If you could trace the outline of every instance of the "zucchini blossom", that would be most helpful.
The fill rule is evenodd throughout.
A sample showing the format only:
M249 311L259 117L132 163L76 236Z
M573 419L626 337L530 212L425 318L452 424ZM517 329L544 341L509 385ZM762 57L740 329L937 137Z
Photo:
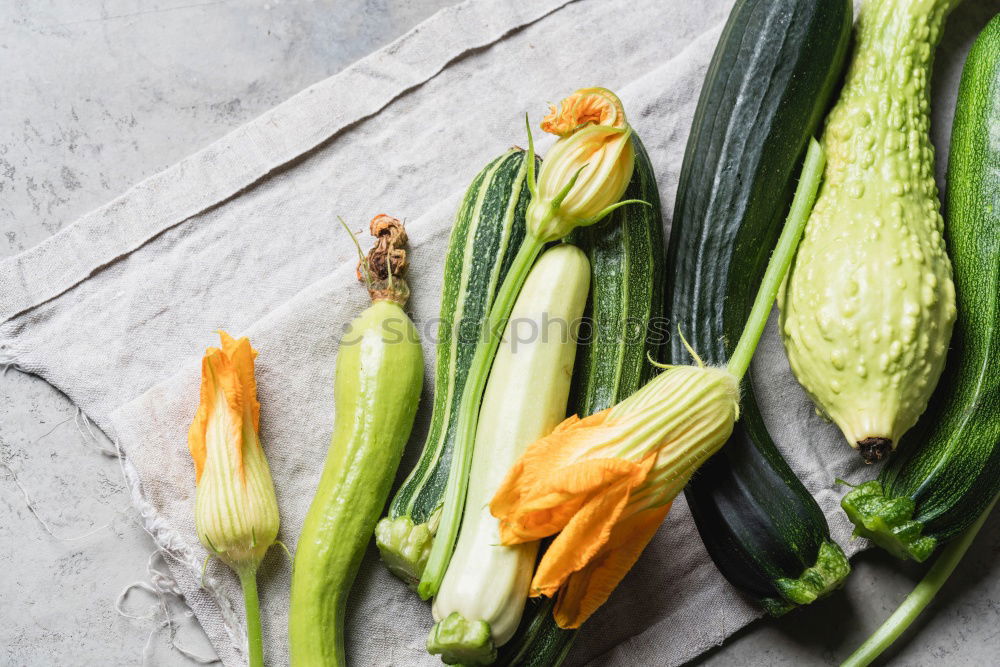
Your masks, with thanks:
M632 176L635 154L631 138L632 131L626 120L622 103L614 93L604 88L588 88L579 90L563 100L559 109L552 105L550 113L542 122L541 128L560 137L546 154L526 214L527 231L535 238L547 242L561 239L575 228L595 223L619 206L633 201L619 202Z
M566 420L549 435L532 444L511 469L489 506L500 522L500 539L504 545L520 544L558 534L541 559L531 585L531 596L558 597L553 614L561 628L578 628L608 597L640 555L669 511L671 503L697 468L728 440L739 412L739 379L724 368L703 367L699 366L670 366L633 395L610 408L580 420L576 415Z
M534 147L529 125L526 179L532 198L525 212L527 231L497 292L481 330L486 335L475 347L459 406L451 466L441 508L440 523L432 543L417 590L422 599L429 599L438 592L456 543L467 491L481 400L491 366L513 305L532 266L545 244L563 238L577 227L594 224L617 208L631 203L650 204L637 200L620 200L632 176L635 154L621 102L612 92L601 88L580 89L567 98L545 118L541 128L561 136L547 153L536 182ZM407 560L423 559L420 540L409 546ZM405 535L406 526L402 526L397 541ZM393 539L387 530L380 538Z
M251 667L262 664L259 612L256 585L256 571L267 549L276 542L279 524L276 495L268 464L259 440L259 409L254 371L255 352L247 338L234 339L220 330L221 348L209 347L203 357L200 404L188 435L189 450L194 461L196 482L195 525L199 539L208 551L236 571L240 578L246 600Z
M748 368L781 283L791 263L816 196L825 163L823 150L814 139L810 144L788 218L772 254L744 328L725 368L705 367L690 348L698 366L670 366L634 394L610 408L583 419L571 417L545 437L530 445L510 470L490 504L490 511L500 522L500 541L508 546L557 535L539 563L531 585L532 596L557 597L553 614L560 628L577 628L604 603L652 538L673 501L697 469L729 439L739 412L739 385Z

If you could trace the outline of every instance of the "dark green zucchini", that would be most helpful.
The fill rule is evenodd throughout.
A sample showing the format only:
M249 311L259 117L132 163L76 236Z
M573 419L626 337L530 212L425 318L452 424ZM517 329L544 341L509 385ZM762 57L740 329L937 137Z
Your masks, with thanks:
M507 644L500 648L496 667L557 667L562 663L572 646L577 631L560 629L554 620L553 613L555 598L530 598L517 632Z
M856 527L856 534L867 537L898 557L924 561L936 547L969 528L1000 490L1000 250L1000 17L996 17L983 30L970 52L963 71L954 118L947 176L945 240L952 260L958 313L946 366L929 408L907 438L908 442L881 471L877 479L861 485L846 495L841 504Z
M577 230L570 240L586 251L591 263L591 292L580 336L569 408L569 414L589 415L607 408L632 394L650 378L654 369L647 359L659 359L661 346L656 325L664 318L664 253L660 199L656 181L648 155L637 135L632 134L636 157L632 179L622 199L638 199L649 202L652 206L628 206L617 209L609 218L594 226ZM577 632L558 628L552 614L553 601L549 599L531 600L516 635L501 649L498 664L525 667L554 667L563 661Z
M791 201L797 174L810 137L816 134L844 64L853 13L848 0L737 0L717 47L700 96L681 172L669 245L667 307L672 327L678 327L706 363L725 364L742 330ZM766 430L750 382L746 381L740 419L729 442L693 477L685 494L706 548L723 575L733 584L758 599L774 615L813 600L838 586L850 569L846 557L830 537L827 523L818 505L785 462ZM670 344L670 359L677 364L691 361L678 336Z
M420 459L390 503L388 517L381 520L376 529L376 539L383 561L391 571L412 586L418 583L429 553L437 525L435 512L441 506L448 479L457 424L457 412L478 335L487 312L525 234L525 212L531 197L527 185L525 151L512 149L488 164L474 179L464 196L452 229L445 263L436 359L434 400L430 426Z
M586 416L608 408L635 392L656 373L649 359L659 360L665 331L658 330L664 316L665 262L661 211L658 188L649 157L639 137L634 133L635 165L632 180L622 199L637 199L649 202L651 206L624 206L596 226L579 229L572 240L588 253L592 268L592 285L586 316L589 332L581 332L570 404L570 413Z

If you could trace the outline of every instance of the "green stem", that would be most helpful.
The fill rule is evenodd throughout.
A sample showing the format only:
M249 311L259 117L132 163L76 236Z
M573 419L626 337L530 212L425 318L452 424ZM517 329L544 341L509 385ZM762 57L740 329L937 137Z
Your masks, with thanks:
M545 243L529 235L524 239L490 309L484 330L486 338L477 345L462 394L457 431L439 524L427 563L417 590L421 598L426 600L436 595L450 560L458 533L468 486L468 478L472 460L480 403L491 366L515 301L532 266Z
M743 331L727 365L728 370L740 380L745 375L766 323L780 286L791 264L814 203L825 165L826 159L824 151L815 139L811 139L791 207L777 244L771 257Z
M257 569L256 565L239 569L238 573L244 596L246 615L248 642L248 653L249 667L264 667L263 657L262 638L259 602L256 579Z
M972 525L955 540L945 548L925 576L892 615L843 663L840 667L864 667L870 664L904 632L931 601L952 573L961 560L993 509L1000 495L997 495Z

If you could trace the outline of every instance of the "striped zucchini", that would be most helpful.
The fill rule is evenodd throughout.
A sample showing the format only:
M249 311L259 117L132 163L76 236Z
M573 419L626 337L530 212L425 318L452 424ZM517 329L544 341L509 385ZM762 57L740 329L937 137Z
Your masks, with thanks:
M841 71L849 39L851 8L848 0L739 0L734 6L713 57L700 98L681 171L668 252L668 274L672 282L667 295L671 326L678 326L707 364L725 364L743 329L788 209L800 162L811 136L816 132ZM715 564L730 583L757 598L770 613L779 614L837 587L850 568L840 548L831 540L827 522L817 503L787 465L768 433L749 382L745 382L741 416L728 443L698 471L687 487L686 498L702 539ZM670 361L683 364L691 359L681 339L672 338Z
M881 471L878 479L862 484L844 497L841 504L856 527L856 534L866 536L898 557L924 561L940 543L949 541L971 525L1000 491L1000 378L997 369L1000 340L1000 208L997 201L1000 180L1000 16L989 22L972 48L963 71L953 126L947 182L948 215L944 237L952 258L958 310L949 358L928 412L919 421L909 445Z
M580 229L574 241L587 252L592 266L592 288L587 314L591 328L589 339L579 347L571 410L584 417L609 407L633 393L651 378L656 368L647 362L650 356L658 360L662 341L667 332L662 329L664 310L664 248L659 193L649 157L639 137L634 133L635 165L631 182L623 198L647 201L651 206L629 206L618 210L607 220L595 226Z
M523 149L514 148L492 161L474 178L461 203L451 234L445 264L436 357L434 401L430 427L420 459L391 502L387 516L376 527L376 539L383 561L390 570L414 588L419 580L428 556L436 528L436 513L441 505L448 479L456 430L458 409L478 333L482 323L525 233L525 213L530 197L526 182L527 162Z
M585 317L591 331L581 330L569 412L585 416L605 409L632 394L650 378L654 370L647 358L659 358L662 332L657 329L664 316L664 250L659 191L649 157L637 135L633 134L635 165L632 178L623 199L638 199L649 202L652 206L629 206L618 209L606 220L594 226L577 230L571 240L585 250L591 263L591 291ZM529 602L517 634L501 650L498 664L525 667L555 667L566 658L576 631L559 629L552 616L553 599L537 599Z

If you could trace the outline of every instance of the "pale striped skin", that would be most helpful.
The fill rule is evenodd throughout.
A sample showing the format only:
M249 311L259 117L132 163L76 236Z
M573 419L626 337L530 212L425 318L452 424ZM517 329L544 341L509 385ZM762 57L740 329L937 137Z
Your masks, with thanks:
M238 568L258 564L265 552L275 541L279 525L277 502L269 467L252 422L240 418L232 410L221 408L227 405L224 389L218 386L215 406L208 419L206 433L206 460L198 484L195 508L196 528L200 541L231 567Z

